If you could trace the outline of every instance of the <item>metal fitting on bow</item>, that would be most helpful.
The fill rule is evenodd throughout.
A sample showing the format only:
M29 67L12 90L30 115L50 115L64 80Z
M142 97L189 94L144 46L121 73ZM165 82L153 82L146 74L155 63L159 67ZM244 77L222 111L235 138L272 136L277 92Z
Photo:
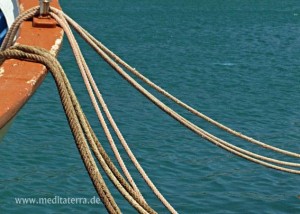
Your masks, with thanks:
M40 4L40 14L41 16L45 16L49 15L50 3L52 0L39 0Z

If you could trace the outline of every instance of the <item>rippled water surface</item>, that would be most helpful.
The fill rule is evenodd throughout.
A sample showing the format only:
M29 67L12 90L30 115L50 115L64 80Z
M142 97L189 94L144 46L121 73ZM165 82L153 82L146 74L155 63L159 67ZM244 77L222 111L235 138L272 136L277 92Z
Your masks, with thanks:
M217 120L257 139L294 152L300 152L300 27L300 5L298 0L276 1L204 0L142 1L68 1L60 0L65 11L111 49L155 82L190 105ZM116 121L138 159L156 185L179 213L300 213L300 176L283 173L254 164L224 151L186 129L154 106L104 63L80 40L81 47ZM53 80L50 74L36 93L18 115L10 130L0 145L0 213L106 213L102 205L16 205L15 197L52 198L56 196L93 198L96 194L82 163L63 112ZM59 58L70 79L85 110L103 145L109 147L91 107L68 44L65 39ZM235 144L253 151L284 159L281 155L274 155L226 134L175 106L167 102L179 112L203 128ZM131 164L128 165L149 203L160 213L168 213L143 182ZM124 213L135 213L117 192L113 191L117 201Z

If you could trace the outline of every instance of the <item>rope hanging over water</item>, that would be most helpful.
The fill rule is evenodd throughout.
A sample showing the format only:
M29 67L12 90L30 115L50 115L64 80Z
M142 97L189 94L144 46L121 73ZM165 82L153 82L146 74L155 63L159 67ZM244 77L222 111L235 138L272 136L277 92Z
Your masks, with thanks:
M57 85L62 102L77 146L83 161L96 190L99 196L106 208L110 213L120 213L120 210L104 181L91 152L92 150L103 170L118 190L131 205L140 213L156 213L147 203L127 168L120 154L109 130L105 119L106 117L132 162L139 172L142 177L158 198L171 213L177 213L175 210L159 191L150 179L137 160L117 126L98 88L88 67L77 43L70 27L76 30L81 37L121 76L136 89L162 110L183 125L205 139L229 152L258 164L281 171L296 174L300 174L300 170L296 169L300 167L300 163L283 161L254 153L236 146L202 129L176 112L161 101L148 91L127 73L129 72L157 91L183 108L195 115L211 123L217 127L237 137L272 151L296 158L300 158L300 154L278 148L254 139L223 125L186 104L157 85L147 78L116 55L91 35L67 15L61 11L51 7L50 14L59 24L64 30L68 38L95 110L101 125L105 133L118 162L126 178L121 174L108 155L97 138L83 112L65 73L57 60L48 52L39 48L17 45L12 46L14 41L15 36L21 23L37 14L39 7L35 7L19 16L9 31L2 45L0 55L0 63L3 59L14 58L38 62L44 64L51 72ZM101 109L102 108L105 115L105 118L103 114Z

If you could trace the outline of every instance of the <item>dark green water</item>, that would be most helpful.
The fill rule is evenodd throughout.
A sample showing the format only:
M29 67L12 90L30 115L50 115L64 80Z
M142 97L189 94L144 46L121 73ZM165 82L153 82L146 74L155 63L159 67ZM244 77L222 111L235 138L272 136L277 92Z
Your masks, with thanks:
M239 131L270 144L299 153L300 149L300 21L300 4L298 0L279 1L263 0L185 1L181 0L165 1L71 1L60 1L65 11L106 45L147 76L170 92L197 109L217 120ZM300 200L299 175L286 174L262 167L234 156L209 143L183 127L163 113L132 88L120 77L106 65L81 41L82 48L114 117L127 140L138 159L156 185L175 208L181 213L300 213ZM38 91L19 114L8 134L0 145L0 213L106 213L102 205L16 205L15 197L52 198L56 196L69 197L92 198L96 193L81 161L66 120L51 76L49 75ZM67 72L87 114L105 147L109 148L90 106L89 101L66 40L58 58ZM172 105L176 109L203 128L235 144L257 152L261 150L226 134ZM160 213L168 213L142 181L133 167L129 165L138 184L151 205ZM121 208L124 213L135 213L118 193L113 191ZM285 159L279 154L274 157Z

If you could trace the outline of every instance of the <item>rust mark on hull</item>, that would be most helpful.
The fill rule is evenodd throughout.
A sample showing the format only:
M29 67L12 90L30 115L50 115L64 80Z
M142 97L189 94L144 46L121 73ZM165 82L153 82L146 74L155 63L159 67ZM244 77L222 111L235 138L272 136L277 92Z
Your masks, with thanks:
M5 61L0 68L0 129L13 118L22 107L33 94L44 79L47 73L45 66L37 63L21 61L19 60L10 59ZM63 31L58 25L54 28L41 28L33 27L32 21L27 21L21 24L18 37L15 43L41 47L51 51L52 54L57 54L61 46L63 35ZM39 4L37 0L19 0L19 8L21 13ZM50 5L59 9L61 9L57 0L53 0Z

